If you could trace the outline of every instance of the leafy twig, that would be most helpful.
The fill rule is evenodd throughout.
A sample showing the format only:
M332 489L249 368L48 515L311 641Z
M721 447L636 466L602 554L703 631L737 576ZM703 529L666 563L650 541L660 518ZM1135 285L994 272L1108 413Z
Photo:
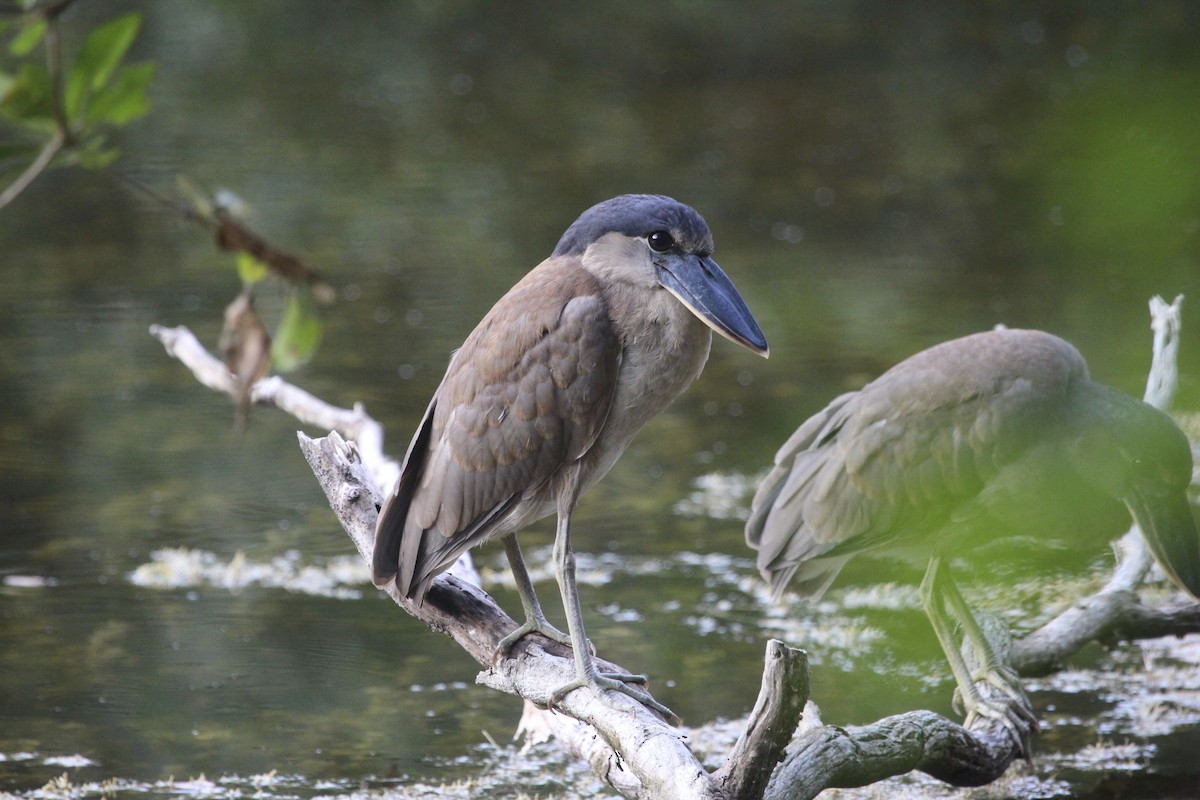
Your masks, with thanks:
M45 69L26 63L16 75L4 75L6 90L0 97L0 112L9 121L39 136L49 135L30 164L0 192L0 209L8 205L65 152L73 155L69 163L95 168L107 165L118 155L116 150L105 146L105 127L119 127L144 114L150 104L145 93L154 71L153 64L120 65L140 26L140 15L131 12L91 30L68 69L63 55L58 18L76 0L58 0L27 8L0 5L0 13L21 15L25 21L12 46L14 54L24 58L40 43L45 55Z
M56 18L76 0L61 0L48 6L33 10L35 14L43 18L47 25L43 43L45 49L47 69L51 79L53 117L57 128L27 168L0 193L0 209L4 208L18 196L43 172L48 168L58 154L74 143L74 135L71 129L65 108L63 88L61 48Z
M67 139L62 131L56 131L45 144L34 161L0 193L0 209L4 208L18 196L42 173L59 153L64 149Z

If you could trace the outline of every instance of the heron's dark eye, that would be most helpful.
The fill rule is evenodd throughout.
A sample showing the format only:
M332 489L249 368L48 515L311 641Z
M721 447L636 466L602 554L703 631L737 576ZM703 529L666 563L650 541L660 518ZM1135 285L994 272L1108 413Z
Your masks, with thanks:
M666 252L672 248L674 244L674 239L667 231L657 231L650 234L647 239L650 248L654 251L660 253Z

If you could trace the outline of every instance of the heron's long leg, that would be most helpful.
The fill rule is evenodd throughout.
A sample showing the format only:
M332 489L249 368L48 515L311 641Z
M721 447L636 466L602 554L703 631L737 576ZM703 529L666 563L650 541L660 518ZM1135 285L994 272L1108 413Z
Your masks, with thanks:
M931 559L920 587L922 603L956 680L959 695L968 714L964 723L968 727L977 715L1003 721L1025 746L1027 738L1018 722L1031 726L1036 724L1029 702L1014 672L1000 667L997 656L940 558L936 556ZM981 666L974 674L969 668L946 616L947 612L957 621L978 656ZM975 686L976 680L986 680L1012 698L1013 704L991 702L984 698Z
M646 683L647 676L598 672L584 628L583 617L576 584L575 559L570 543L570 519L578 489L561 492L558 502L558 520L554 549L556 574L566 613L576 668L576 678L554 691L550 701L551 706L576 688L589 687L600 693L601 689L619 691L669 719L678 719L674 713L645 692L627 683Z
M945 603L950 613L959 623L965 635L973 644L982 663L975 677L983 677L1014 699L1024 699L1024 693L1015 674L1005 674L1012 671L1002 668L991 644L984 634L973 613L967 604L956 584L945 570L944 566L939 566L940 575L937 580Z
M522 638L532 632L537 632L556 642L570 646L571 638L548 622L541 608L517 541L515 533L511 533L501 537L524 611L525 620L520 626L501 640L496 647L496 658L507 656L513 646Z

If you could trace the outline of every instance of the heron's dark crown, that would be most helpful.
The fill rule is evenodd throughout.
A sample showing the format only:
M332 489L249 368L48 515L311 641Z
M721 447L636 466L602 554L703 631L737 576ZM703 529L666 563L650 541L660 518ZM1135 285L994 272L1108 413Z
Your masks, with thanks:
M576 255L582 254L588 246L605 234L615 232L634 237L643 236L662 230L670 232L683 250L708 255L712 249L712 238L706 222L694 209L669 197L649 194L629 194L619 196L595 205L583 213L564 233L553 252L553 256Z

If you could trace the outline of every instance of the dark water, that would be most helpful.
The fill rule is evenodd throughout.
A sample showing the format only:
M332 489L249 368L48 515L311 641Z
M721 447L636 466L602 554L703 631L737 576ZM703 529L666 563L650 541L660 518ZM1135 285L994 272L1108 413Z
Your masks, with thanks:
M168 547L275 576L309 566L326 572L350 551L294 443L295 422L261 409L239 443L229 402L203 389L146 334L150 324L187 325L214 348L224 306L240 289L232 263L199 231L115 179L119 172L169 194L179 174L246 199L255 229L320 269L339 289L316 360L289 378L337 405L360 401L388 427L390 451L399 455L453 349L498 296L549 251L563 229L589 204L624 191L662 191L696 206L714 229L718 260L742 290L772 344L768 362L717 341L705 376L644 433L577 513L577 549L594 555L595 581L583 587L590 634L605 657L655 676L659 697L692 724L746 713L757 687L763 640L773 634L737 520L673 511L706 472L753 476L806 415L921 347L999 323L1048 329L1077 343L1098 378L1140 396L1149 354L1146 301L1153 294L1199 296L1200 188L1200 11L1186 2L1021 4L894 3L520 5L456 2L83 2L64 17L69 47L97 20L134 7L146 16L134 57L158 63L153 112L118 138L124 155L110 173L52 172L0 215L0 526L0 791L29 792L66 771L75 784L117 778L109 790L251 794L255 775L295 776L283 793L335 793L384 782L499 781L487 791L553 794L573 785L561 763L528 775L506 749L520 706L474 685L473 663L359 583L341 584L342 598L255 582L233 589L195 576L177 589L146 586L130 577ZM923 618L911 603L896 612L834 592L834 606L787 630L814 653L816 698L829 722L854 723L921 706L949 712L950 683ZM1144 793L1166 792L1145 773L1185 776L1196 716L1162 732L1096 731L1111 702L1100 688L1068 695L1084 706L1054 725L1057 687L1034 695L1049 724L1044 749L1071 753L1102 740L1148 746L1119 777ZM1198 327L1186 305L1179 409L1200 407ZM1138 671L1145 654L1084 654L1080 665ZM1083 770L1077 791L1104 793L1106 770ZM848 587L895 577L866 565L846 576ZM155 782L204 776L228 783L171 788ZM544 556L550 532L544 524L525 540ZM279 296L268 290L259 299L267 318L279 315ZM480 561L504 572L493 548Z

